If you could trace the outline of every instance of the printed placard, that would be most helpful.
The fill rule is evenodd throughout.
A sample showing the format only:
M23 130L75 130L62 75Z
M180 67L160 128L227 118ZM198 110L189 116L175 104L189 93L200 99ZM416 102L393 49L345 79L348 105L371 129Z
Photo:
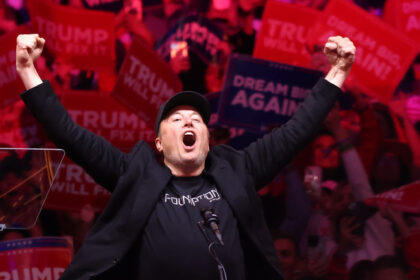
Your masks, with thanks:
M353 66L350 74L353 80L358 83L362 91L381 102L387 104L408 68L413 61L418 51L416 43L406 36L349 1L337 0L331 0L310 33L308 39L311 44L320 43L324 44L330 36L338 35L349 37L354 43L356 47L356 60Z
M321 13L320 11L298 5L290 4L274 1L269 1L265 7L262 21L262 25L257 37L253 57L294 65L305 67L309 67L310 55L307 48L306 38L308 33L318 18Z
M152 144L154 140L154 130L146 125L137 115L125 108L109 95L97 92L92 92L74 91L72 92L67 92L63 95L62 102L72 119L81 126L106 139L122 151L127 152L140 140L144 140ZM93 179L79 166L66 157L56 175L55 180L45 205L47 209L59 210L78 211L86 204L90 204L97 210L103 209L107 203L110 197L110 193L103 187L95 183Z
M150 127L154 127L154 121L160 105L176 93L182 89L182 85L178 77L164 60L158 56L154 50L150 48L143 42L137 39L134 39L126 56L118 77L116 85L112 94L118 101L126 107L134 112L147 123Z
M38 1L30 0L29 5L33 29L42 37L46 39L46 43L45 47L56 57L60 57L66 60L76 68L87 70L94 69L113 68L115 61L114 13L76 8L68 7L56 4L43 0Z
M41 279L58 280L61 275L69 264L73 256L72 242L68 238L54 237L44 237L40 238L33 238L0 242L0 279L10 280L25 279Z
M395 210L419 214L420 212L420 181L416 181L407 185L402 186L398 188L379 194L365 200L368 205L375 205L388 204L392 206Z
M270 127L285 123L294 114L317 81L322 76L321 72L300 67L272 62L266 60L256 59L250 56L233 54L230 58L225 82L218 111L220 123L243 128L249 131L257 133L266 133Z
M418 45L418 49L420 52L420 0L387 0L385 4L384 12L383 16L383 20L389 23L395 27L402 32L406 34L411 38L417 41Z

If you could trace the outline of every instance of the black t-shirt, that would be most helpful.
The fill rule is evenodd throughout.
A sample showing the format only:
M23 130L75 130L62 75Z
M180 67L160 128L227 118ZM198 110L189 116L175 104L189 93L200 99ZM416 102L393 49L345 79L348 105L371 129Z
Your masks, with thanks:
M187 279L214 280L219 279L217 265L208 250L207 241L197 225L197 222L203 219L197 205L200 200L207 200L214 212L219 218L219 226L225 246L214 246L218 256L225 267L228 279L245 279L245 271L243 251L240 242L237 222L228 204L222 197L215 185L207 175L193 177L173 177L153 211L144 230L140 244L140 256L139 279L143 280L164 279ZM206 227L206 234L214 241L215 237L211 230Z

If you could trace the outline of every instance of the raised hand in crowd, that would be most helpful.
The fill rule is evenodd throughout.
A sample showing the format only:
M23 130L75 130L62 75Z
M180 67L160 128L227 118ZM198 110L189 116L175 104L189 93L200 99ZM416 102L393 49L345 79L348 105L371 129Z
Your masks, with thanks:
M406 104L406 100L404 94L399 94L399 99L393 101L389 104L389 108L393 113L402 118L402 122L404 130L405 137L407 138L407 142L410 147L413 154L413 163L417 170L416 174L413 175L416 177L420 177L419 173L420 165L420 137L414 126L411 122L407 111Z
M363 236L358 235L353 232L359 227L360 227L360 223L356 222L356 217L343 217L339 220L339 224L338 241L338 248L343 254L353 249L362 247L364 240Z
M328 37L328 42L325 44L324 51L325 54L332 67L326 76L325 79L330 82L341 88L345 81L355 60L356 49L353 43L349 38L345 37L338 36Z
M16 54L16 68L19 75L23 82L26 89L29 89L43 83L37 72L35 68L34 63L42 53L45 42L45 39L41 38L38 34L22 34L17 37Z
M343 141L349 137L348 133L341 124L340 113L339 108L337 103L332 109L324 122L324 124L333 134L337 142Z
M322 255L327 253L321 252L311 258L307 260L307 272L308 272L310 276L315 276L316 278L320 278L324 277L328 274L330 265L331 265L336 250L332 250L326 255Z
M153 47L155 42L154 36L144 23L142 17L142 7L140 1L125 1L125 4L123 8L118 14L115 20L115 25L117 36L122 32L128 32L134 35L143 39L149 46Z
M401 236L401 237L406 238L410 235L410 230L408 225L404 219L402 212L396 210L389 204L380 204L376 206L378 206L381 216L389 220L394 224Z

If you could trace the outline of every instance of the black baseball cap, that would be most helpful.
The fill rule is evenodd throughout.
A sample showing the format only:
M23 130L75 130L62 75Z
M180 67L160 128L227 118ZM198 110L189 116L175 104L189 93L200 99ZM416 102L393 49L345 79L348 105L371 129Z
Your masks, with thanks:
M192 106L199 112L205 123L207 126L210 116L211 112L211 108L210 104L206 98L202 94L192 91L183 91L178 93L173 96L160 106L156 119L155 124L155 132L157 136L161 121L176 107L184 105Z

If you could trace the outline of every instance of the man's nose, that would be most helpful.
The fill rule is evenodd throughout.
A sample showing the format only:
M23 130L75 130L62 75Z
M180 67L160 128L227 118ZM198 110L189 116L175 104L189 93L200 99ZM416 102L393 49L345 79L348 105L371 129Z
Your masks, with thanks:
M184 125L188 127L190 127L194 124L193 123L191 118L186 118L185 121Z

